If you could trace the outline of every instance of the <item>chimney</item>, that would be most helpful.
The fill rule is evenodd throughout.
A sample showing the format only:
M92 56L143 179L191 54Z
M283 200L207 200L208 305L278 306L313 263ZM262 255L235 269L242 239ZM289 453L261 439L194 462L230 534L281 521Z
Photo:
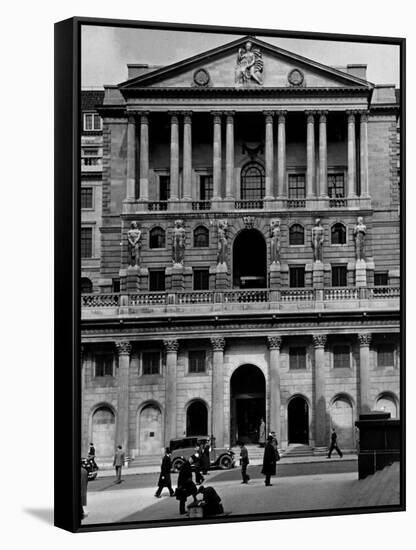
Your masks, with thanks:
M347 69L347 73L353 76L357 77L361 79L366 80L366 73L367 65L365 64L348 64L346 68Z

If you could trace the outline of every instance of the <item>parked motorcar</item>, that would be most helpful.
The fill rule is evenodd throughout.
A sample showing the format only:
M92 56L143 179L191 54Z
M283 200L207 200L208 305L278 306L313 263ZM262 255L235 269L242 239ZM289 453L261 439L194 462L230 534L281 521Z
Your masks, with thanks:
M178 472L184 461L194 454L197 450L200 444L210 442L209 436L191 436L171 440L170 443L172 466L172 471ZM210 468L218 467L222 469L229 469L235 466L234 452L230 449L225 447L219 448L211 445L210 450Z

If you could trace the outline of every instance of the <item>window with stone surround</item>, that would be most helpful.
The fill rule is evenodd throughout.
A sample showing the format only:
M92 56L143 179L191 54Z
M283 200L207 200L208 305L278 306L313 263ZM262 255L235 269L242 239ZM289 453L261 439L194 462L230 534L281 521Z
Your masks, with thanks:
M377 347L377 367L390 367L394 366L395 362L394 354L395 350L394 344L379 344Z
M289 195L289 199L305 199L305 174L289 174L288 179Z
M332 265L331 268L332 286L335 287L346 287L347 285L347 266L345 265Z
M205 350L193 350L188 352L189 366L189 373L204 373L206 370L206 354Z
M305 266L292 266L290 267L289 268L289 284L291 288L301 288L305 287Z
M289 370L295 370L306 369L306 347L290 347L289 352Z
M208 201L212 199L213 193L213 176L211 175L200 175L200 200L203 201Z
M209 268L193 268L193 290L209 290Z
M167 201L170 197L170 175L160 175L159 178L159 200L162 201Z
M92 293L93 289L93 285L90 279L86 277L82 277L81 280L81 293L83 294L88 293Z
M339 222L340 223L335 223L331 228L331 244L333 245L346 244L346 228L344 224Z
M84 113L83 126L84 131L100 131L102 128L102 120L100 116L98 114L94 113Z
M194 247L208 247L209 245L209 231L206 227L202 226L198 226L194 231L193 233L194 241Z
M149 248L165 248L165 242L166 240L165 235L165 231L160 227L155 227L150 231L149 236Z
M386 271L382 272L375 272L374 275L374 285L377 286L388 286L388 273L389 272Z
M339 345L334 345L332 349L333 353L333 368L350 368L350 349L349 345L341 344L337 344Z
M165 269L149 269L149 291L165 291Z
M93 231L92 227L81 227L81 258L92 258L93 254Z
M81 209L92 209L93 207L93 188L91 187L81 187Z
M263 200L265 189L265 175L263 166L255 162L251 162L244 166L241 172L241 200Z
M142 351L142 375L152 375L160 373L160 358L161 356L160 351Z
M345 192L344 173L335 173L333 174L328 174L327 178L328 186L328 194L329 198L334 198L332 199L341 198L345 198Z
M95 377L99 377L114 376L114 354L110 353L101 353L95 355Z
M304 229L302 225L295 223L290 227L289 232L289 243L291 246L295 246L304 245Z

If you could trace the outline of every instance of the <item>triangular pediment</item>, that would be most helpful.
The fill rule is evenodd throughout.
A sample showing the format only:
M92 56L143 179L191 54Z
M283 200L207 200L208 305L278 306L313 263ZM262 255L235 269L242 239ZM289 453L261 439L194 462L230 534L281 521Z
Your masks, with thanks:
M372 89L374 85L367 81L337 69L322 64L298 55L253 37L246 36L230 43L136 77L120 84L121 91L131 91L138 88L192 88L196 89L213 88L250 88L254 89L281 88L351 88L366 90Z

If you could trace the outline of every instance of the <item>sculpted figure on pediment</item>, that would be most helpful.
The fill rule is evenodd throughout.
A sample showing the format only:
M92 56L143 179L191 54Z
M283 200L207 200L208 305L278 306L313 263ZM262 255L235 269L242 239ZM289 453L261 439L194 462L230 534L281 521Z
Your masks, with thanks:
M239 48L237 58L237 64L235 72L236 83L248 84L252 80L261 85L263 84L263 69L264 67L261 50L252 47L252 43L248 41L243 48Z

